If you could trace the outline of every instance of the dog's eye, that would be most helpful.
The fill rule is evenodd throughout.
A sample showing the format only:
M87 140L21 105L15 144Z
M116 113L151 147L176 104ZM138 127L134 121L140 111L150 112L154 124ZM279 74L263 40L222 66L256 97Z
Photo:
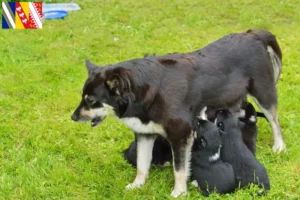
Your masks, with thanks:
M96 103L96 100L95 100L91 98L88 97L85 99L87 104L92 105Z
M220 130L224 131L224 123L223 122L219 122L217 125L217 126Z

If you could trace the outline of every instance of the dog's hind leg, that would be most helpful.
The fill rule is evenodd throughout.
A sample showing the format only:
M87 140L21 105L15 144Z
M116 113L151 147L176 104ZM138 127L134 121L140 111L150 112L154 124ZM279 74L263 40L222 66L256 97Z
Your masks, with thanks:
M277 109L277 105L271 105L271 106L266 108L258 103L258 104L268 120L272 128L274 139L274 144L272 148L273 152L279 152L284 151L286 150L286 146L283 139L279 122L278 118Z
M148 178L149 170L151 163L152 157L152 153L154 142L156 138L156 135L150 135L136 134L137 144L137 174L135 180L131 183L126 186L126 189L131 189L141 187L143 186L147 178Z
M265 115L269 122L271 126L273 134L274 140L274 144L272 148L273 152L278 152L285 151L286 149L285 143L284 143L278 118L277 107L277 96L276 87L273 85L269 85L269 87L265 87L266 84L262 84L264 87L255 87L251 88L253 89L250 93Z

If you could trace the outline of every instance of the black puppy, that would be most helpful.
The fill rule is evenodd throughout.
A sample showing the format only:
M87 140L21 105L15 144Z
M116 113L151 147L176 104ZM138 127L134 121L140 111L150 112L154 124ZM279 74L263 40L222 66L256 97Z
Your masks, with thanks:
M261 117L266 118L264 114L260 112L257 112L252 104L246 101L243 101L243 102L240 109L238 113L239 115L239 120L243 122L245 124L241 130L243 140L246 145L250 151L254 154L255 154L256 150L256 144L258 128L257 127L257 117ZM208 120L214 122L216 118L217 112L217 110L210 107L208 107L206 111L207 116Z
M270 185L268 175L266 169L255 157L251 151L247 148L242 139L241 130L242 123L231 113L227 110L218 111L216 123L220 130L226 132L221 135L222 141L223 146L221 150L221 158L232 165L235 173L236 178L240 184L241 188L246 186L250 183L257 184L265 190L270 190Z
M249 150L250 150L254 155L256 151L256 147L257 133L258 131L257 126L257 116L263 117L265 118L264 114L262 113L257 112L252 104L246 101L244 102L243 103L241 109L239 113L239 120L243 122L245 124L241 130L242 134L243 141Z
M208 196L211 192L215 191L222 194L234 191L238 186L232 165L226 162L223 162L220 158L220 154L222 143L221 139L220 132L216 126L212 122L199 119L197 124L195 128L194 136L195 138L192 150L192 159L191 170L192 168L191 180L193 180L193 184L197 183L196 184L200 189L204 196Z
M172 159L172 154L171 147L169 143L166 139L161 136L157 136L157 137L154 143L154 147L152 151L152 159L151 164L159 166L169 166ZM123 151L123 155L124 159L128 161L133 167L136 167L137 157L137 145L136 141L137 140L133 141L127 149Z

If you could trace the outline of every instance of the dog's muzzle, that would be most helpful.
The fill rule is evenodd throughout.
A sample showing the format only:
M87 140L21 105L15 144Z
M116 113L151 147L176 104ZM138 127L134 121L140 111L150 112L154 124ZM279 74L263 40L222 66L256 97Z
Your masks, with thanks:
M104 119L105 118L98 117L91 119L79 117L81 116L75 113L71 116L71 119L76 122L84 122L91 121L91 126L94 127L98 126Z
M71 119L74 121L78 121L79 119L78 114L77 116L74 112L74 114L72 114Z
M92 119L91 122L91 126L94 127L95 127L100 124L100 123L104 120L99 117L96 118Z

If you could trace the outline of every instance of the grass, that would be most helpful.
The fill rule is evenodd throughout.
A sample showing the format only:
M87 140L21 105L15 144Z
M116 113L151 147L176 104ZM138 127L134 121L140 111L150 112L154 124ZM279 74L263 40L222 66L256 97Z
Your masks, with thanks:
M143 189L127 191L123 188L135 177L135 170L123 160L121 153L134 138L131 131L112 117L104 121L100 127L92 129L89 124L74 123L69 118L80 100L80 91L87 74L83 59L88 58L100 65L104 65L142 56L146 53L164 54L171 52L188 52L199 48L231 32L241 32L253 27L266 28L276 35L283 51L283 72L278 85L280 121L288 151L279 155L272 153L273 137L268 123L264 120L259 120L259 132L257 146L257 158L267 167L272 188L262 199L300 199L300 159L299 155L300 109L300 62L299 58L300 46L300 4L298 0L281 1L273 0L241 1L237 0L219 1L206 0L172 1L147 0L143 1L127 0L97 1L76 1L82 7L82 11L72 12L63 20L45 21L42 30L0 30L0 199L168 199L173 186L174 181L172 168L152 168L149 179ZM257 189L253 187L222 196L215 194L206 199L257 199L253 192ZM202 195L189 184L189 193L186 199L203 199Z

